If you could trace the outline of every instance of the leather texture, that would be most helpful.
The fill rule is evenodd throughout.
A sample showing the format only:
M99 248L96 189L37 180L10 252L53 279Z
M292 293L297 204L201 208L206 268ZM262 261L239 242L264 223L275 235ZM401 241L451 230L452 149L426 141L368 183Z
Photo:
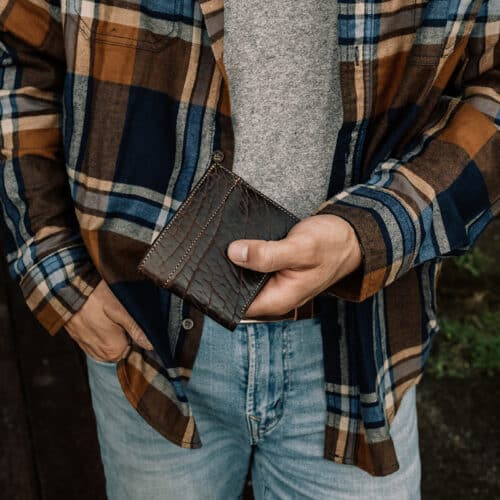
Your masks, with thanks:
M138 271L159 285L167 288L228 329L234 330L257 294L270 277L270 273L264 273L246 269L236 265L227 257L227 248L230 242L239 239L254 239L275 240L282 239L300 219L290 212L254 188L239 176L218 163L212 163L150 247L138 266Z

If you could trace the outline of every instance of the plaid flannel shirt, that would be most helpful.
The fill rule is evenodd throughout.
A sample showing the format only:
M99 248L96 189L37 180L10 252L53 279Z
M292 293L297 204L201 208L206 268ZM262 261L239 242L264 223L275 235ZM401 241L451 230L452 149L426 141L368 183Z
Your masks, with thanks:
M204 316L178 297L140 277L135 270L139 260L209 164L213 150L223 150L225 166L231 167L234 145L227 77L223 61L223 0L0 0L0 61L1 169L0 194L5 245L10 272L19 282L29 307L50 333L55 334L82 305L100 280L105 280L156 347L152 354L133 344L116 368L124 391L133 406L161 435L182 447L197 448L203 443L185 393L199 344ZM339 0L340 75L344 114L332 164L328 196L315 213L333 213L353 224L363 250L363 268L335 285L335 297L324 298L321 316L325 372L325 459L355 465L376 476L390 474L399 467L389 429L404 393L420 380L437 326L435 292L441 259L465 252L499 210L500 96L500 0Z

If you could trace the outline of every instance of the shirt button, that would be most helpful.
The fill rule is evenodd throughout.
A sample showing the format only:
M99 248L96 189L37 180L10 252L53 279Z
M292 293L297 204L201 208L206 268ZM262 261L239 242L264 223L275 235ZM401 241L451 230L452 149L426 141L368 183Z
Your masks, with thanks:
M222 162L224 158L224 154L223 151L219 150L215 150L212 154L212 160L216 162Z
M182 320L182 326L185 330L189 330L193 328L194 324L194 321L190 318L186 318Z

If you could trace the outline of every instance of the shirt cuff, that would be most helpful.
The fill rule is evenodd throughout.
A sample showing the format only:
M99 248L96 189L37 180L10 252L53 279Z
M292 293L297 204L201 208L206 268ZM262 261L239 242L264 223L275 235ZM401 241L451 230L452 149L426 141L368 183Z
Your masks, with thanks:
M79 310L101 279L100 274L92 262L84 245L78 244L69 247L63 248L47 255L33 265L21 279L20 286L26 302L28 306L42 326L52 335L56 334L73 315Z
M356 270L328 288L328 292L342 299L355 302L361 302L376 293L410 268L413 261L415 245L414 229L410 222L408 213L402 214L403 208L398 199L386 190L378 190L372 186L359 185L341 193L323 203L313 215L331 214L342 218L352 226L360 244L362 255L362 263Z

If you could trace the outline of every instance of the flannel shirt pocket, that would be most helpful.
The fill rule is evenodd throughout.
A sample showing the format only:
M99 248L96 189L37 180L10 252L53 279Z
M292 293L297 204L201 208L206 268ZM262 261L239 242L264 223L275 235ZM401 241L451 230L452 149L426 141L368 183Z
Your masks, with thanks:
M78 20L78 26L84 37L95 43L108 44L135 48L144 50L159 51L175 38L179 27L179 19L182 12L182 0L109 0L105 3L94 0L67 0L69 13L75 15Z

